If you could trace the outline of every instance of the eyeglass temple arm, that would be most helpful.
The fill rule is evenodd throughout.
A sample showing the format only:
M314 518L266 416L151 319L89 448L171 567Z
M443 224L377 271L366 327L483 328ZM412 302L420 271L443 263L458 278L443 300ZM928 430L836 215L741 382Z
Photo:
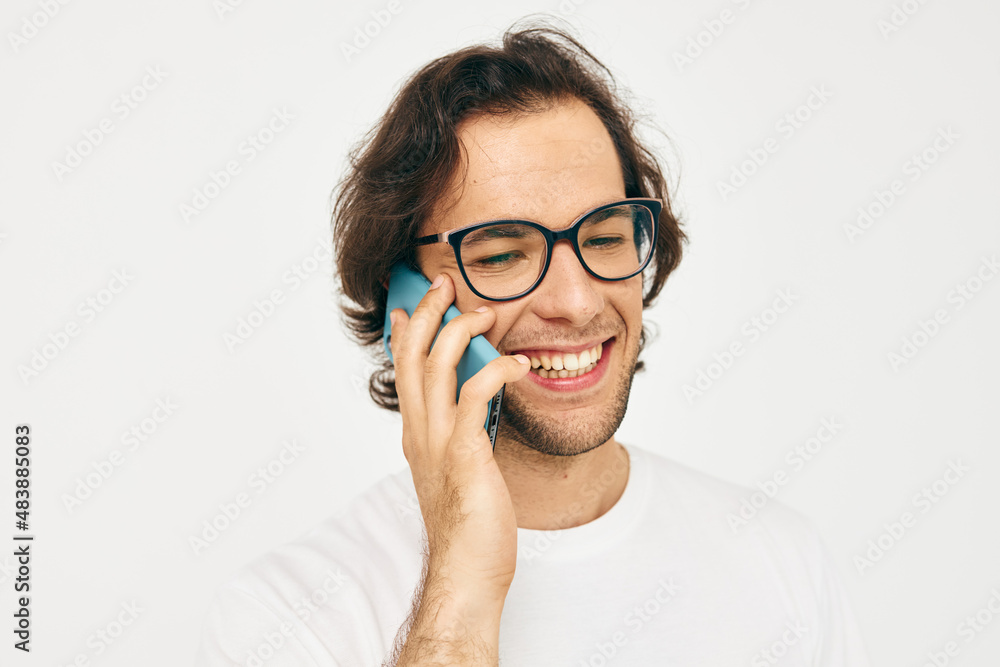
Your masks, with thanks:
M446 242L449 234L448 232L432 235L417 238L414 242L415 245L426 245L441 242Z

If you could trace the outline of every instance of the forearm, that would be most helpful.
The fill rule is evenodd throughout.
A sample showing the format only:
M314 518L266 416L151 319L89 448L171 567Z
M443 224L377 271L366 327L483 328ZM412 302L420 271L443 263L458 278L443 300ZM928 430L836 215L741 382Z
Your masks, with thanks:
M483 594L486 587L469 582L461 584L434 574L427 577L426 569L410 615L397 638L396 658L386 664L393 667L427 666L456 666L497 667L499 659L499 628L505 593Z

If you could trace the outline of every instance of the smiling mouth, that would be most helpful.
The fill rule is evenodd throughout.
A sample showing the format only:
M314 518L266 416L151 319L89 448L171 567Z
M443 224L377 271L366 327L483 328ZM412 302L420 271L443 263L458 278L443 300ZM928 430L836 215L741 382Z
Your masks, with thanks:
M531 372L544 378L572 378L584 375L594 370L602 356L604 343L602 342L589 349L577 353L567 352L535 352L530 355Z

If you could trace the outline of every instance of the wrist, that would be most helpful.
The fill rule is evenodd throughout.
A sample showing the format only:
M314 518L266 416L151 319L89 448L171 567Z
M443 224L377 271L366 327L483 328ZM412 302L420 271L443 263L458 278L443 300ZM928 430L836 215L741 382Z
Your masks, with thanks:
M479 578L431 576L426 580L424 588L424 599L431 598L440 606L468 618L486 621L500 618L510 585L497 585Z
M489 573L474 571L440 560L432 559L428 564L427 575L425 579L425 590L432 589L443 595L447 596L459 605L484 611L501 611L513 578L513 572Z

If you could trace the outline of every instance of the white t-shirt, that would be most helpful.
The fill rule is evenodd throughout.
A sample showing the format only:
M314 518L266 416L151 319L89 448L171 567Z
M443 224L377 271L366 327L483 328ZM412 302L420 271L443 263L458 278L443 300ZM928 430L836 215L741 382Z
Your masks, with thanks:
M631 444L626 446L632 464L622 497L608 512L587 524L554 532L518 528L518 561L500 621L500 664L515 667L600 667L604 666L753 667L868 667L857 625L828 553L811 523L774 499L736 530L732 519L753 491L701 473ZM421 572L423 539L422 518L408 467L378 482L317 528L246 566L218 591L208 615L198 655L198 666L241 665L248 667L321 666L378 666L391 653L397 632L407 617Z

